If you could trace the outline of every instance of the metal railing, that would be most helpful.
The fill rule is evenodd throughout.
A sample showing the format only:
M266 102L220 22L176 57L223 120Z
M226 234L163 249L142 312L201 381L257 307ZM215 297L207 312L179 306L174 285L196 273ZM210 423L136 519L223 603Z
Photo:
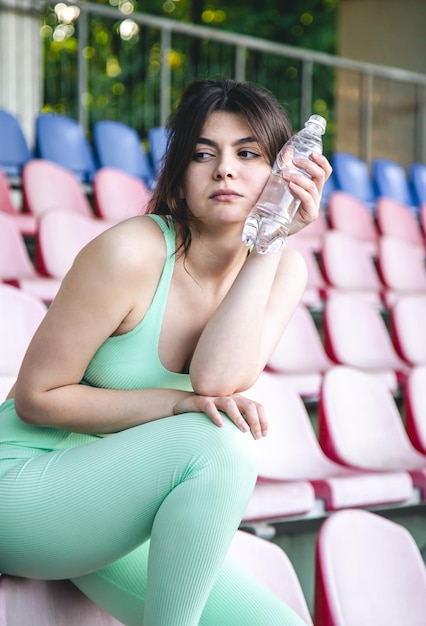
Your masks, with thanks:
M164 124L186 84L195 78L224 76L255 82L272 91L289 111L294 127L298 128L313 111L329 119L325 146L326 154L338 150L356 153L368 162L376 156L387 156L405 164L418 160L426 161L426 76L418 73L348 59L332 55L272 42L258 38L139 13L125 13L110 6L77 1L68 4L74 11L74 18L66 24L55 11L55 4L42 4L33 1L33 9L37 4L43 24L41 31L44 54L43 104L45 109L63 112L78 118L90 134L91 125L98 119L119 119L134 126L144 136L150 127Z

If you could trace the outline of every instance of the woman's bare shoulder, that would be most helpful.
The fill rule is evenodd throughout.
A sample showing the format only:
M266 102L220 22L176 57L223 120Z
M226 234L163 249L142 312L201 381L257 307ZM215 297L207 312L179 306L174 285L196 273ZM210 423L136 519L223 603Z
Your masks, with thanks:
M85 264L89 263L111 274L144 270L149 268L153 270L157 263L162 267L166 253L166 247L163 234L158 224L151 218L147 216L137 216L119 223L106 230L93 240L78 254L77 261Z

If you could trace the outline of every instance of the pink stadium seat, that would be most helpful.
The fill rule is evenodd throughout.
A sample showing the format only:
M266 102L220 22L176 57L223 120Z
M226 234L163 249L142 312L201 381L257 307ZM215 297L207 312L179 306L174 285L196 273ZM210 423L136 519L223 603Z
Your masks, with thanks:
M324 311L324 344L329 355L336 363L351 366L383 380L392 392L397 392L409 368L407 364L398 356L383 318L376 307L359 296L349 293L336 293L327 299Z
M402 358L412 366L419 365L426 365L426 335L425 331L426 311L426 293L421 296L411 296L407 295L398 299L391 312L392 329L394 344Z
M317 219L299 232L289 238L289 245L297 247L295 242L301 240L310 247L312 251L317 253L321 252L324 235L329 229L326 216L324 211L320 209Z
M314 623L319 626L424 626L426 613L426 569L419 550L410 532L399 524L381 517L376 513L360 510L345 510L333 514L322 524L317 539L316 552Z
M0 359L0 376L16 377L25 353L34 333L46 314L47 308L43 302L35 297L29 295L15 287L0 284Z
M426 455L426 366L422 365L413 368L408 375L404 391L405 395L404 409L405 427L407 432L412 443L417 450Z
M46 211L57 210L68 210L89 217L95 217L83 188L82 184L71 171L56 163L43 159L33 159L24 166L22 178L24 205L29 212L39 217Z
M93 239L115 223L107 220L95 219L72 211L57 209L59 210L45 212L40 218L37 252L37 266L47 275L62 279L70 268L78 252Z
M23 626L27 624L34 626L125 626L106 613L87 598L69 580L55 581L34 580L3 575L0 580L0 623L9 626Z
M368 207L365 203L348 193L343 191L336 191L330 196L328 207L328 215L331 228L337 230L360 240L371 256L376 257L378 252L378 246L379 234L373 217Z
M306 263L308 275L306 287L301 300L308 308L312 310L316 309L321 310L323 307L324 301L327 296L327 292L328 286L324 278L317 259L317 254L314 250L311 244L306 238L300 237L292 237L288 242L288 246L294 248L300 252L304 258Z
M29 294L38 297L48 304L52 301L58 291L60 284L59 280L41 275L35 268L30 257L18 224L12 216L0 212L0 280L19 288Z
M400 238L393 236L382 236L379 245L379 254L378 261L380 274L386 287L386 291L385 300L388 308L392 308L399 298L408 294L426 294L426 278L425 255L423 248Z
M410 473L414 486L420 490L422 499L426 500L426 456L417 451L411 443L405 430L399 410L394 398L387 387L380 381L370 375L348 367L337 367L329 371L324 378L320 402L319 419L319 437L322 448L329 457L346 466L361 470L404 471Z
M351 292L379 306L382 304L382 297L383 285L377 272L371 254L360 239L337 230L330 230L324 237L322 253L322 263L324 275L333 291Z
M259 479L263 481L309 481L314 488L317 499L325 502L325 510L332 510L354 506L378 505L391 502L398 503L406 501L412 496L412 483L406 471L375 472L352 470L342 466L327 458L321 449L311 424L307 410L302 400L295 390L286 382L285 377L269 373L262 373L255 385L246 392L247 396L261 403L265 408L269 423L268 435L260 441Z
M0 403L4 401L6 398L9 392L13 386L16 380L16 376L1 375L0 373Z
M380 234L400 238L410 243L424 248L424 238L417 219L408 206L390 198L386 197L381 197L377 199L375 215Z
M313 624L302 589L293 566L285 553L278 545L249 533L239 530L234 537L229 550L228 555L242 566L244 570L255 577L267 588L289 606L305 621L308 626L313 626Z
M25 237L33 237L36 235L38 226L36 216L26 213L20 211L16 208L12 199L12 194L6 177L0 167L0 212L4 213L13 218L13 220L17 225L20 233Z
M243 524L249 524L268 521L277 521L296 516L296 517L308 515L315 509L315 493L311 484L307 481L288 481L262 482L260 479L255 486L253 493L242 519Z
M105 167L100 169L95 173L93 185L94 201L95 212L101 218L113 221L120 221L133 216L140 215L146 212L151 194L147 186L142 179L136 177L122 170L110 167Z
M301 396L314 399L318 398L323 374L334 364L326 353L319 333L313 318L307 307L302 302L296 309L279 342L268 361L268 369L285 375L286 380L292 384Z

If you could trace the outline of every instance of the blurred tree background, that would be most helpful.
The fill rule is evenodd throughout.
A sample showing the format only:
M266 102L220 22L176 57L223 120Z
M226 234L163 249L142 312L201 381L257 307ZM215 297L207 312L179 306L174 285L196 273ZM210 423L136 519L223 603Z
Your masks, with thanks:
M273 42L334 54L337 46L337 0L252 0L249 5L241 0L166 0L161 4L156 0L96 0L93 5L106 5L119 9L119 17L115 19L90 13L88 28L88 45L83 49L88 71L88 86L83 103L89 114L89 126L98 119L118 119L136 128L143 138L149 128L159 124L159 100L161 55L159 29L139 26L132 17L137 12L269 40ZM77 94L79 15L78 7L68 2L44 4L42 33L44 56L44 111L52 111L78 117L78 98ZM228 44L180 35L173 35L173 45L166 53L172 76L170 99L173 106L186 84L195 78L234 76L235 50ZM251 51L246 54L246 78L271 90L288 109L295 127L300 126L301 61ZM313 111L325 116L329 123L328 133L332 132L334 76L331 68L315 65L313 71Z

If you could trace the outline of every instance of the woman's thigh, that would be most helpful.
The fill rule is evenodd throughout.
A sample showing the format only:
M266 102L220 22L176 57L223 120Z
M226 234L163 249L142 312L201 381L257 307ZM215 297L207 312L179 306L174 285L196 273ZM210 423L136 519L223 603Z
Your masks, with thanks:
M240 432L228 419L223 428L218 428L202 413L192 413L167 418L139 426L84 445L48 453L17 463L0 481L0 571L21 576L50 579L72 578L97 570L117 560L149 539L158 509L172 491L186 481L192 480L192 500L196 500L195 479L199 482L199 498L217 481L224 481L230 470L225 464L222 478L209 471L214 456L226 458L236 456L235 467L241 466L241 475L246 471L252 455L254 441L250 434ZM208 476L208 489L203 487L204 475Z

